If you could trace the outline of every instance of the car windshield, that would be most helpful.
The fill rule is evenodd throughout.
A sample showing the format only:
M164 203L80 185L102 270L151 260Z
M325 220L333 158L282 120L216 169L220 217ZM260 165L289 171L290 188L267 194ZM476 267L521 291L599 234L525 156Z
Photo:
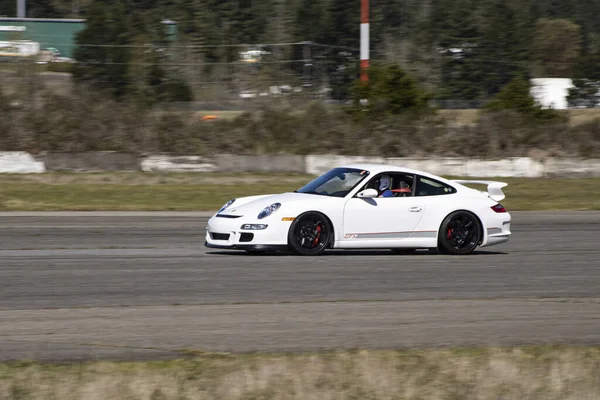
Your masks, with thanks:
M320 176L295 192L300 193L322 195L336 197L344 197L357 185L369 175L369 172L365 170L346 168L335 168Z

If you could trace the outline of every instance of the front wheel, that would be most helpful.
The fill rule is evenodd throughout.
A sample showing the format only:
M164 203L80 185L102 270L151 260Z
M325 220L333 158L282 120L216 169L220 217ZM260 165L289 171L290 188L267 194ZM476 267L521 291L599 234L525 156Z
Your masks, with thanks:
M442 252L457 255L464 255L471 254L478 245L481 239L481 225L477 217L470 212L462 211L458 211L452 213L445 218L441 225L439 235L439 247Z
M321 255L327 248L332 238L332 228L328 220L323 214L316 212L307 212L296 218L290 227L288 235L288 247L295 253L301 255Z

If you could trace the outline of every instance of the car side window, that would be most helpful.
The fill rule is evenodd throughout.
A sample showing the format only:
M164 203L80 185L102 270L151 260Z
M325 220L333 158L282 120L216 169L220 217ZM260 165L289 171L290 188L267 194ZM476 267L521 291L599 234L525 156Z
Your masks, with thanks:
M387 172L378 174L372 178L369 182L362 187L360 191L371 188L379 191L379 184L381 176L385 175L389 176L391 180L389 190L391 193L385 197L409 197L413 196L414 176L415 175L395 172Z
M423 177L419 177L418 180L417 187L416 196L426 196L445 195L449 194L456 193L456 189L452 187L441 182L437 181L433 179Z

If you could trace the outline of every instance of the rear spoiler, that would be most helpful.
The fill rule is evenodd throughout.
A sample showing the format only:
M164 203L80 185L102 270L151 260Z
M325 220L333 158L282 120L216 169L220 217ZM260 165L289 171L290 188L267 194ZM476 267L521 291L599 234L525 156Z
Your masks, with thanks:
M454 180L452 181L461 184L478 184L487 185L487 193L489 197L493 200L498 202L502 200L506 197L501 188L508 186L508 184L503 182L496 181L474 180Z

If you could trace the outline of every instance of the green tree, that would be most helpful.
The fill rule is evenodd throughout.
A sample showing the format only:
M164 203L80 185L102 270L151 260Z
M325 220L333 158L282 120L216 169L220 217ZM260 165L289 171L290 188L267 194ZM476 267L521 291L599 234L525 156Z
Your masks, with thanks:
M99 88L110 90L116 97L120 97L128 92L130 83L129 74L130 50L128 46L131 42L126 18L124 5L120 2L108 6L101 0L94 0L90 7L86 24L86 28L77 34L76 39L77 46L74 51L74 57L78 62L74 70L74 78L79 82L84 82Z
M0 16L7 17L12 17L16 16L17 11L16 6L16 1L0 1Z
M31 1L31 0L27 2L27 10L26 8L27 17L32 18L53 18L60 17L60 14L53 4L52 0L37 0Z
M485 10L485 17L488 22L483 29L481 40L477 49L478 65L482 79L482 90L484 97L488 98L494 95L517 76L527 74L529 69L528 61L529 57L530 30L523 10L510 2L505 0L492 0Z
M581 47L581 29L577 24L565 19L547 19L543 18L536 22L535 33L533 40L533 51L536 59L539 65L539 70L536 75L546 77L570 77L573 64L580 55Z
M489 112L504 110L510 110L515 111L523 116L532 120L541 121L555 120L561 118L553 109L544 109L541 105L537 104L531 93L531 86L528 80L520 76L514 79L508 84L484 106L484 111Z
M481 34L476 19L476 0L435 0L432 5L433 9L431 20L431 30L434 40L434 45L441 57L441 69L440 98L447 99L471 100L481 97L481 86L478 82L482 79L478 62L479 44Z
M569 89L569 93L567 100L571 107L581 107L592 108L600 105L600 54L591 54L580 58L574 70L573 88Z
M429 96L420 88L415 80L397 65L381 65L375 64L369 70L369 81L365 82L358 80L354 82L351 90L354 110L356 115L361 115L366 111L370 116L390 115L411 114L417 116L432 111L428 105Z
M360 37L359 29L360 17L360 6L349 7L347 0L331 0L327 9L326 28L322 39L322 43L329 46L324 52L322 66L328 79L332 98L345 101L348 97L351 84L359 75L359 54L358 50Z
M293 35L296 41L301 41L320 42L324 40L324 36L327 28L327 22L326 5L323 0L300 0L296 13L294 21Z

